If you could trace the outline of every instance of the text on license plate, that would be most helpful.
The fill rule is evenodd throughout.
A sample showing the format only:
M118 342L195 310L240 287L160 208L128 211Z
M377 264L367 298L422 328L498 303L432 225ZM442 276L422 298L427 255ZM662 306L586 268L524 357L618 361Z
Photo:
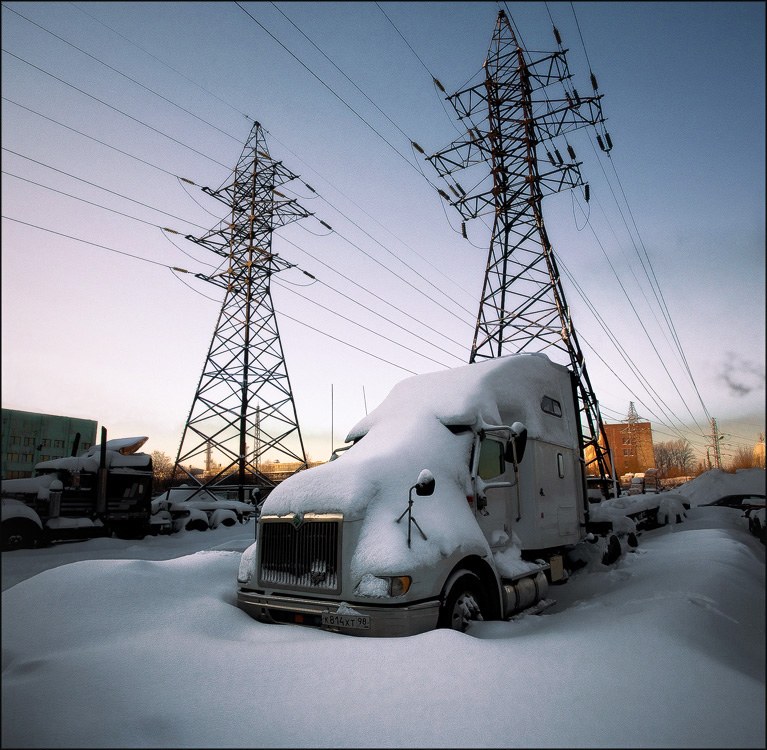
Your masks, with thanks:
M355 629L370 629L370 616L360 615L332 614L334 613L322 612L322 627L337 627Z

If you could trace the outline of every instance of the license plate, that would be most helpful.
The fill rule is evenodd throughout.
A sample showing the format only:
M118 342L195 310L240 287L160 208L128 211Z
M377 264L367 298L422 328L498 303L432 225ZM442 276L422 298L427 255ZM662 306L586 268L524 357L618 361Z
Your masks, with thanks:
M327 612L322 612L322 627L357 629L364 630L370 629L370 616L357 615L335 614Z

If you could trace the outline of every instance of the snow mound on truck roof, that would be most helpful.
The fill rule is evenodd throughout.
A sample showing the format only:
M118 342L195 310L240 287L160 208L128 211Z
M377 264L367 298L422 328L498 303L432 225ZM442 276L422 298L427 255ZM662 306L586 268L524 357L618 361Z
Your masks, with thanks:
M410 377L396 384L385 400L372 412L358 423L347 436L347 442L363 437L373 425L390 420L401 420L406 413L427 413L445 425L459 425L498 424L523 421L528 430L528 436L534 438L564 431L566 444L572 441L568 420L546 414L541 408L542 397L546 395L557 400L561 404L571 400L570 394L562 392L563 385L570 387L565 367L553 362L543 353L515 354L433 373Z

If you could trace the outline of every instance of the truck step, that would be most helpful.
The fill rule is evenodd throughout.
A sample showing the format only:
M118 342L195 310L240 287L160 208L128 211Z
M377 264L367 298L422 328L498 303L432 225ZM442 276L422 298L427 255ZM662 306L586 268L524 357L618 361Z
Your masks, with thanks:
M556 600L548 598L549 599L544 599L538 602L534 605L510 617L508 621L514 621L522 618L528 615L536 615L556 604Z

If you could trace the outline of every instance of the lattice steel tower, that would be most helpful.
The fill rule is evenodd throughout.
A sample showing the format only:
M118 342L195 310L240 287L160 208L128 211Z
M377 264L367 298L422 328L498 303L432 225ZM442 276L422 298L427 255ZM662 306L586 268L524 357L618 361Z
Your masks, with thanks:
M597 141L605 152L613 146L604 125L596 79L591 73L593 96L581 96L573 86L558 30L554 29L558 50L552 53L528 53L520 44L505 13L500 11L485 65L485 81L447 97L466 126L466 134L429 158L453 195L439 191L459 212L465 221L491 215L493 220L486 274L469 362L525 351L547 352L553 358L557 350L576 375L584 442L600 475L609 477L609 449L598 406L570 316L557 265L544 225L541 203L544 195L582 186L588 201L590 188L583 183L574 150L566 140L566 133L587 126L598 126ZM539 163L538 148L544 148L549 163ZM557 142L562 141L570 160L563 160ZM467 192L454 176L461 171L463 184L472 186ZM557 94L549 89L557 83L563 91Z
M273 486L258 466L268 452L283 461L307 463L270 291L271 275L293 266L272 252L272 235L276 228L310 215L298 203L279 192L278 187L297 177L269 155L263 130L257 121L253 126L229 184L216 190L202 189L229 207L229 218L200 238L188 234L186 238L208 249L225 259L218 273L196 276L225 289L225 296L182 437L175 465L174 476L192 479L199 488L237 484L239 500L245 499L246 486ZM210 451L215 451L222 465L202 482L182 465L207 454L210 465Z

